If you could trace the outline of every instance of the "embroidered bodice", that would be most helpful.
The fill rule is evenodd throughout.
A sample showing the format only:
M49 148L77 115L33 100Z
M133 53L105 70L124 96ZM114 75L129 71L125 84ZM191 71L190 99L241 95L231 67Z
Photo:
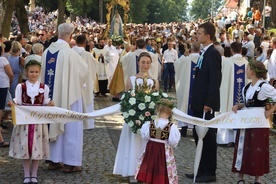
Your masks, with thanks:
M153 138L163 140L167 140L169 139L170 129L173 123L172 122L168 122L168 123L163 129L159 128L156 128L156 127L153 121L151 121L150 124L150 137Z
M267 99L263 100L259 100L258 97L258 95L260 91L263 84L265 84L265 82L261 82L258 87L254 93L253 97L251 99L247 99L246 97L246 93L251 84L252 83L247 84L244 89L244 97L246 98L243 98L248 100L245 100L245 106L248 107L264 107L266 103Z
M31 106L29 105L35 106L39 106L43 105L44 97L44 89L45 85L41 83L39 84L39 88L38 93L35 97L34 95L34 103L32 103L32 99L31 98L27 93L27 87L26 83L22 83L21 86L22 84L22 105L24 105Z

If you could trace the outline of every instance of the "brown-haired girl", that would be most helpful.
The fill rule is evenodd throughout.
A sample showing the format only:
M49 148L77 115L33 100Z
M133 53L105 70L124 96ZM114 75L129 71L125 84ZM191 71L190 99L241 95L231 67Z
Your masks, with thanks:
M169 183L174 184L178 184L178 179L176 167L175 160L173 153L172 147L176 147L180 139L180 133L176 125L175 125L169 120L172 115L173 102L167 99L161 99L158 103L157 114L157 118L155 121L147 122L142 126L141 131L141 138L148 141L146 147L139 160L135 177L139 181L146 183L157 184L167 184Z
M47 124L31 124L29 125L18 125L14 126L11 139L10 145L9 156L19 159L22 159L23 161L24 176L23 183L27 183L38 184L37 173L39 160L49 158L48 128ZM17 85L15 92L15 96L14 100L15 104L19 105L28 106L39 106L48 105L53 106L54 104L48 96L49 92L49 87L46 85L39 82L38 79L41 69L41 63L35 60L32 60L27 63L25 67L28 79L26 82Z
M250 128L248 129L243 129L239 130L236 137L236 141L234 153L234 157L232 167L232 172L238 172L238 184L244 184L244 174L255 176L255 184L260 184L260 177L265 174L269 173L269 128ZM267 99L276 97L276 89L270 85L265 81L267 72L263 63L256 61L251 61L248 65L246 71L246 75L249 80L250 78L252 82L251 82L243 88L242 92L245 104L238 104L233 106L232 110L235 112L240 109L244 107L265 107ZM270 110L264 111L267 118L276 110L276 106L273 106Z

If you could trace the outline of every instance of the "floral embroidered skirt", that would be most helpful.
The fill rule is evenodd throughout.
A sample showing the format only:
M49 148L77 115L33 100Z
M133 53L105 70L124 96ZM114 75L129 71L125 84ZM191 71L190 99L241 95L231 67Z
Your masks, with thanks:
M178 179L176 167L175 160L173 153L172 148L166 143L155 142L150 140L147 144L145 151L142 154L139 160L135 176L136 179L141 182L155 184L176 184L178 183Z
M236 142L234 151L234 155L232 167L232 172L238 172L243 174L247 174L253 176L261 176L265 174L269 173L269 129L267 128L256 128L252 129L246 129L245 131L244 144L243 150L242 165L240 171L238 171L235 167L236 160L237 158L238 144L240 135L240 131L238 130L236 138Z

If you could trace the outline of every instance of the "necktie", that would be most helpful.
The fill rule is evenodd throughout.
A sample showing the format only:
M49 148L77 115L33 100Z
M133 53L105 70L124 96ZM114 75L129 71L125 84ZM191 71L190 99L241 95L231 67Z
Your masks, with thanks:
M204 52L206 51L202 50L201 54L198 60L196 67L200 69L201 69L203 58Z

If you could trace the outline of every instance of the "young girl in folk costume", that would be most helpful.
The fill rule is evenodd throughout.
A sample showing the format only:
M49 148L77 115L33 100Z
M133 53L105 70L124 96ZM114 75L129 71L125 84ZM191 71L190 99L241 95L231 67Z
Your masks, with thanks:
M236 141L234 153L234 157L232 167L232 172L238 172L238 184L244 184L244 174L255 176L255 184L260 184L260 177L265 174L269 173L269 128L251 128L239 130L236 137ZM240 109L244 107L265 107L267 99L276 97L276 89L270 85L265 81L267 72L263 63L257 61L253 61L248 64L246 71L246 75L252 82L245 86L242 91L243 96L245 104L238 104L233 106L232 110L235 112ZM265 116L268 117L276 110L276 106L274 106L270 109L265 111Z
M37 173L39 160L49 158L48 128L47 124L31 124L29 125L18 125L14 126L11 139L10 145L9 156L19 159L22 159L23 161L24 176L23 183L35 184L38 183L37 177ZM54 104L48 96L49 92L49 87L46 85L39 82L38 79L41 69L41 65L37 60L32 60L27 63L25 67L28 79L26 82L17 85L15 93L14 103L18 105L29 106L41 106L46 105L53 106Z
M173 102L167 99L162 99L158 102L158 106L157 110L159 115L155 121L147 122L143 125L141 129L141 133L142 139L148 140L146 148L142 154L137 167L136 176L135 174L137 180L145 183L156 184L178 184L178 179L175 160L173 153L172 147L176 147L180 139L180 133L176 125L173 124L169 119L172 115Z
M133 133L130 126L126 123L124 123L122 131L120 137L117 151L114 165L113 174L121 175L124 177L130 176L130 182L137 182L134 178L136 167L140 156L145 146L146 142L142 140L140 135ZM139 71L135 76L131 76L127 84L126 91L131 89L135 89L135 87L144 84L139 82L143 81L144 77L148 77L147 83L150 87L153 92L159 89L159 83L153 79L152 80L149 74L149 70L151 66L152 60L151 55L147 52L142 52L137 59L138 63Z

